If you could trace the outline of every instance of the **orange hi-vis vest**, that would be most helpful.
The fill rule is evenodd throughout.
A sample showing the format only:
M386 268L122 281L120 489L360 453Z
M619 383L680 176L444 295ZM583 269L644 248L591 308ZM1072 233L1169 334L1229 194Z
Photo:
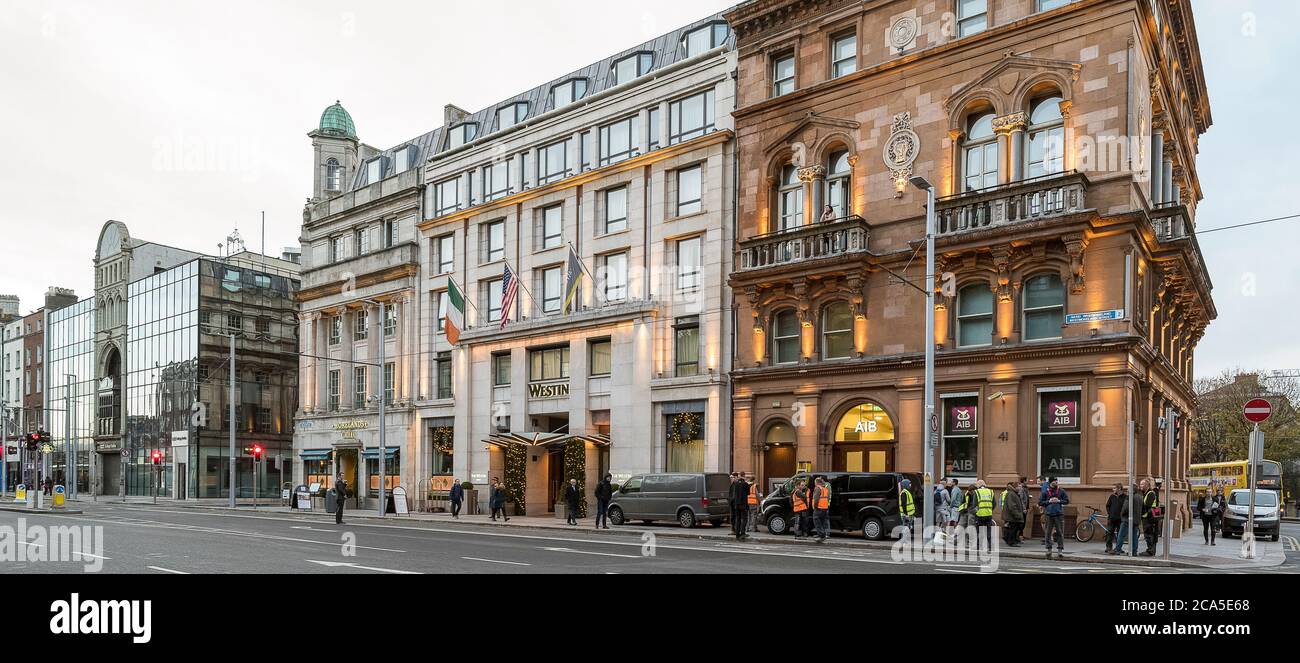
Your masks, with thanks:
M805 491L805 497L801 498L797 493L792 495L792 508L795 513L799 513L807 510L806 493L806 488Z
M757 484L752 484L749 488L748 496L747 501L749 505L754 506L758 505Z
M817 491L816 495L815 508L818 510L828 510L830 505L830 491L829 487L825 485L815 487Z

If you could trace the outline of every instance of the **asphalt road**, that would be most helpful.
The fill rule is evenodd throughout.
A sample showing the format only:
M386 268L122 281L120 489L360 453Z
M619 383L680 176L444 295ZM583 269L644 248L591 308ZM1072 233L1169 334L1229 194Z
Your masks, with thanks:
M187 508L93 505L82 515L46 515L0 512L0 526L17 527L21 517L27 525L70 526L103 525L103 548L65 562L0 561L0 573L82 573L99 564L103 573L183 574L258 573L276 574L341 573L396 574L439 573L653 573L842 573L950 575L981 572L971 564L948 562L901 562L891 559L889 551L810 546L702 541L660 537L648 543L638 534L593 533L580 531L507 530L470 525L348 522L336 526L330 517L312 518L243 512L211 512ZM1106 564L1007 558L1001 561L998 572L1023 574L1082 573L1188 573L1186 569L1135 568ZM1287 571L1300 572L1300 551L1288 551ZM1283 536L1300 537L1300 525L1289 525Z

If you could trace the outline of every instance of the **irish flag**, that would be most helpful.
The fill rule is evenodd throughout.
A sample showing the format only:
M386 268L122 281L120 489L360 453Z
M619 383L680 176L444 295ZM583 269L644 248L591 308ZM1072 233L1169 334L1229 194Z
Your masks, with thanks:
M458 343L460 331L464 326L465 302L462 294L453 280L448 279L448 309L445 313L444 332L449 342L454 345Z

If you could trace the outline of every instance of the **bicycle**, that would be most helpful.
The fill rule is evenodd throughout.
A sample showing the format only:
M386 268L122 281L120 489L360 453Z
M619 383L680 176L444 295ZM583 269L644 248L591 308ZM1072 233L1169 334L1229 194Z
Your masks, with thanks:
M1079 523L1076 528L1075 535L1076 540L1081 543L1085 543L1091 541L1098 527L1109 536L1111 531L1105 524L1106 519L1100 516L1101 510L1094 507L1086 506L1092 513L1087 520Z

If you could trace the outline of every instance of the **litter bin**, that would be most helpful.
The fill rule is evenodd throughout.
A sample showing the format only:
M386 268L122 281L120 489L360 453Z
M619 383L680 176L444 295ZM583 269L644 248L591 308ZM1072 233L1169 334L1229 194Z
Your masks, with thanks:
M337 492L334 488L331 488L326 491L325 504L325 511L328 513L334 513L336 509L338 497Z

